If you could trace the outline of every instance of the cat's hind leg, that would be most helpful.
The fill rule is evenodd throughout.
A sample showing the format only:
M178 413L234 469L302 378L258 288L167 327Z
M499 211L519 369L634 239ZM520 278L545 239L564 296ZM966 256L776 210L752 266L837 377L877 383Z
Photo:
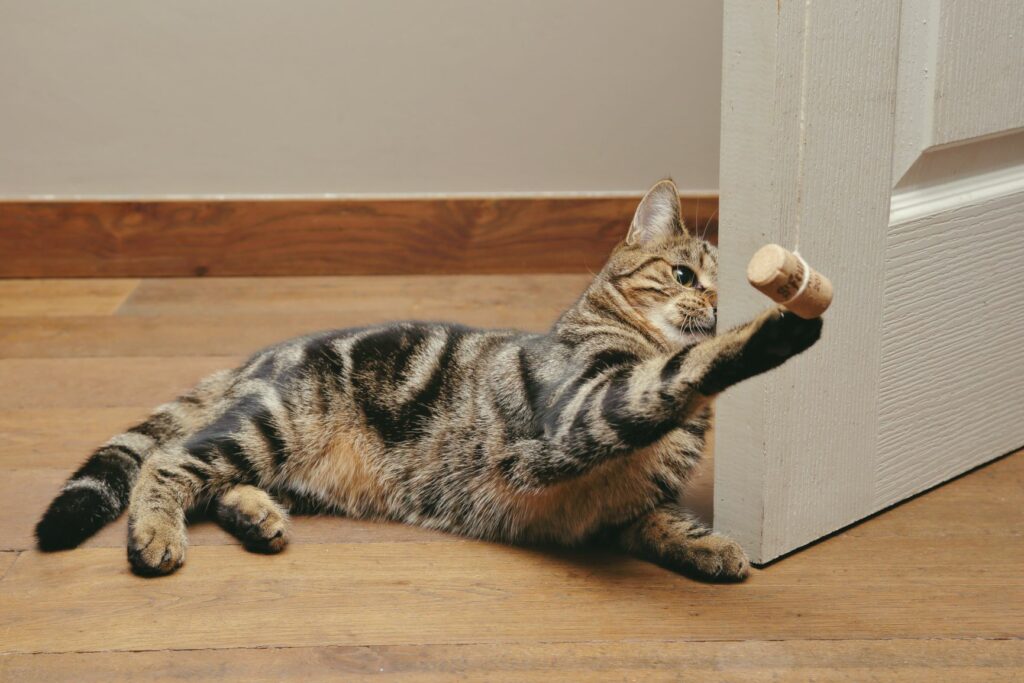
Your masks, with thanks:
M734 541L725 536L715 533L683 508L673 503L656 508L620 531L618 541L624 549L675 571L693 576L720 581L736 581L744 579L749 572L749 562L742 548Z
M178 568L184 560L186 542L185 516L188 511L229 491L240 484L254 485L272 478L280 464L287 458L286 445L273 414L271 402L264 396L249 395L242 398L219 417L179 445L155 454L145 462L132 493L129 508L128 557L135 571L143 575L166 574Z
M194 504L204 488L204 481L199 472L187 459L187 454L178 446L155 453L143 465L130 497L128 524L128 559L136 574L147 576L167 574L177 569L184 561L187 544L186 513Z
M214 509L217 520L224 528L241 541L248 550L267 554L280 552L286 547L288 540L288 515L284 508L262 489L252 485L238 484L217 496Z

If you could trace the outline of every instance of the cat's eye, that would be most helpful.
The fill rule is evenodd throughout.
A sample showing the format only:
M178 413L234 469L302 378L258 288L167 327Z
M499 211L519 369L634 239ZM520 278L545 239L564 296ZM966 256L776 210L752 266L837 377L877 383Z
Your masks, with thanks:
M693 287L698 281L696 273L688 267L684 266L675 266L673 269L673 274L678 283L687 287Z

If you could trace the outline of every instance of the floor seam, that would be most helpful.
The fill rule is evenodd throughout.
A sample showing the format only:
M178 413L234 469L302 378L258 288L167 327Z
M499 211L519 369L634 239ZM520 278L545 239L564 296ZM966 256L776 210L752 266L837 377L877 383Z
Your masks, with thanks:
M381 643L284 645L250 645L215 647L110 649L54 651L12 651L0 652L0 656L19 655L115 654L134 654L157 652L199 652L346 648L450 647L454 648L484 646L531 645L628 644L650 643L709 644L766 643L826 643L937 642L1024 642L1024 634L1017 636L951 636L917 637L843 638L775 638L753 639L649 639L521 640L450 642Z
M15 556L13 561L0 575L0 582L2 582L10 572L14 566L19 560L21 555L25 550L16 550L14 551L2 551L5 552L13 552Z
M136 284L118 304L114 309L110 315L113 316L117 316L122 315L122 312L125 307L135 296L144 280L143 278L129 278L135 280Z

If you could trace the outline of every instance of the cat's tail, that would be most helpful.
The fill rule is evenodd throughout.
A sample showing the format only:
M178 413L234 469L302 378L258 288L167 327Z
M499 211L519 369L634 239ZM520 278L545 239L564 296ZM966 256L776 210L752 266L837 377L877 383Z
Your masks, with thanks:
M220 396L233 375L229 370L210 376L188 393L171 403L159 407L147 420L112 438L96 450L68 480L36 526L36 536L39 549L46 551L69 549L77 546L120 515L128 505L132 488L145 460L162 445L185 437L194 432L212 403Z
M36 526L36 536L39 548L44 551L69 549L77 546L104 526L118 517L128 505L131 490L144 461L161 443L174 437L178 427L170 410L159 409L147 420L112 438L96 450L68 480Z

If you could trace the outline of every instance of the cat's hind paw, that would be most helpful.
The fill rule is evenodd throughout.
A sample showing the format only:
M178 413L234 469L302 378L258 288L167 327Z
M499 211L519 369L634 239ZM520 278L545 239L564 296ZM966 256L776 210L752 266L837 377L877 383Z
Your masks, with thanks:
M217 499L216 510L217 519L223 527L239 539L247 549L253 552L270 554L282 551L288 543L288 517L284 509L263 490L250 485L237 485L222 495Z
M187 532L183 521L158 513L147 513L129 520L128 543L128 558L134 572L142 576L156 576L168 574L178 569L184 562L187 543Z

